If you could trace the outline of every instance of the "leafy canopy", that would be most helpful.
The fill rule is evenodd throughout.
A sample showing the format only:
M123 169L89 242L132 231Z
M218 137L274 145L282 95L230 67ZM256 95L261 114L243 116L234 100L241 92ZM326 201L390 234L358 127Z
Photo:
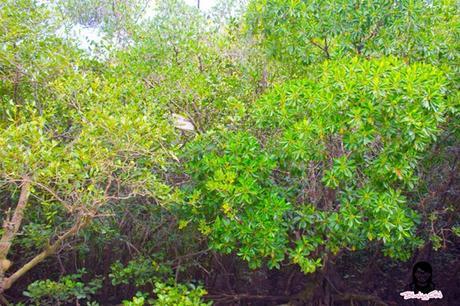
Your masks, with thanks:
M427 64L416 63L409 66L393 57L370 60L351 58L333 62L327 61L317 68L317 78L292 81L277 86L257 101L249 113L255 129L247 132L223 130L198 137L188 146L185 155L191 182L187 188L186 212L193 215L203 233L209 236L211 247L228 253L234 250L253 267L261 266L263 258L267 258L270 267L278 267L286 254L306 272L313 272L328 252L335 253L341 248L360 249L375 240L382 242L386 253L392 257L405 258L409 256L410 247L419 241L413 238L416 216L403 193L417 185L416 166L423 154L439 134L451 106L445 96L447 80L443 72Z

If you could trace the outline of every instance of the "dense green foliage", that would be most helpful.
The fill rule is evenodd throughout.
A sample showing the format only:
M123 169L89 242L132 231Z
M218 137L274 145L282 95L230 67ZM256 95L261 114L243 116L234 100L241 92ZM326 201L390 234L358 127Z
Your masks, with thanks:
M94 279L86 285L82 282L80 280L82 273L81 273L64 276L57 282L48 279L36 281L30 284L24 294L26 296L30 297L30 299L38 305L45 304L58 304L68 302L75 300L91 300L91 295L95 293L102 286L100 279Z
M285 1L281 0L273 1L252 1L248 10L248 24L251 31L261 36L261 42L269 54L289 66L307 65L321 60L339 58L346 55L357 55L368 57L387 55L394 55L408 62L421 61L438 64L458 61L458 31L451 31L459 26L456 1L422 1L377 1L345 0Z
M35 305L119 303L126 305L210 305L222 291L218 286L209 294L211 274L226 270L222 258L233 258L239 279L249 278L251 271L298 269L304 274L329 278L336 258L345 252L381 253L390 260L408 261L422 247L440 249L459 238L458 173L460 126L458 84L459 17L457 1L299 1L221 1L207 14L178 0L158 1L62 0L58 1L6 0L0 4L0 203L2 224L0 247L0 299ZM90 26L106 35L85 51L64 30L76 25ZM237 295L225 279L234 297L222 293L221 301L234 302L250 295ZM317 292L302 296L304 304L321 304ZM315 277L317 288L326 287Z
M386 254L407 259L413 237L415 215L407 206L402 192L415 187L417 179L414 169L426 149L440 133L440 126L446 119L452 106L445 97L447 82L443 73L426 64L405 65L392 58L368 61L352 58L331 64L327 62L317 69L318 77L314 80L293 81L276 87L256 102L250 113L258 134L263 134L266 139L263 150L256 138L246 133L225 132L221 135L195 139L186 155L191 157L189 173L194 183L190 188L189 212L185 215L202 214L204 218L199 220L202 232L211 236L211 247L229 253L238 245L240 255L255 267L260 266L262 257L270 257L269 267L278 266L286 253L307 272L312 272L319 259L329 251L336 252L341 248L361 249L365 247L368 240L383 240ZM287 233L296 233L295 248L289 251ZM309 259L310 254L317 260Z

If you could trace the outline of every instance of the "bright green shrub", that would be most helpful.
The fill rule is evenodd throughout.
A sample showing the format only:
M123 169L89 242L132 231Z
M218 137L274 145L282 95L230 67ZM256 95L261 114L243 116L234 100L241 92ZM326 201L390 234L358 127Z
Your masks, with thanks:
M27 289L23 294L28 297L37 305L56 305L56 304L73 302L77 300L84 300L91 304L91 296L95 294L102 286L102 279L94 279L87 283L82 282L81 277L86 272L82 269L79 273L65 276L61 278L57 282L49 279L43 280L38 280L30 284ZM91 305L98 305L93 302Z
M198 137L188 147L184 156L187 161L186 171L191 177L191 183L184 189L187 195L185 209L197 223L202 233L208 235L211 248L228 253L234 251L253 267L260 267L265 257L269 267L278 267L286 254L306 272L313 272L329 254L344 248L353 250L365 248L372 240L382 243L385 254L397 258L408 258L411 249L420 242L414 235L414 226L418 219L404 193L417 187L417 165L426 150L442 131L440 126L446 119L454 105L445 97L447 81L442 72L427 64L408 65L393 58L366 60L353 58L340 61L329 61L317 68L317 79L291 81L278 86L256 102L251 112L253 127L249 132L222 131Z
M193 179L193 184L189 186L190 192L186 209L199 224L199 230L204 234L209 235L211 247L226 253L237 250L239 255L250 262L253 267L260 266L262 257L270 257L272 266L284 258L284 253L288 240L286 223L282 216L291 206L279 194L270 178L270 174L276 165L272 157L264 152L256 138L245 132L230 133L209 135L196 139L187 152L190 159L187 165L187 171Z
M200 286L196 286L192 284L173 284L161 282L155 282L155 287L154 291L156 295L156 299L150 298L148 293L137 292L135 296L130 300L123 300L123 306L140 306L147 305L170 306L201 306L212 305L212 302L205 302L201 299L207 292Z
M113 285L126 284L134 283L138 287L148 284L152 284L157 281L160 281L167 278L172 272L171 268L156 261L152 259L142 257L138 257L131 261L125 266L118 261L111 265L111 272L109 275Z
M158 298L154 301L154 305L163 306L201 306L212 305L212 302L203 302L202 297L207 294L206 290L201 287L203 286L196 286L192 284L184 285L186 284L181 284L169 285L164 283L156 282L154 291L157 297Z

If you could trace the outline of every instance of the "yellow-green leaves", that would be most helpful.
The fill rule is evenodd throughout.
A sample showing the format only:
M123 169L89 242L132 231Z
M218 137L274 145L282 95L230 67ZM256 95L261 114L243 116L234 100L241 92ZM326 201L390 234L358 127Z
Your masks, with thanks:
M276 191L276 187L269 177L274 166L272 158L263 151L256 138L247 133L220 132L216 135L210 134L196 140L189 144L184 156L187 160L187 173L192 177L192 181L186 187L194 191L189 193L187 202L183 207L184 215L198 221L199 230L205 235L209 236L211 248L227 253L237 249L238 254L254 268L259 267L262 263L264 258L268 258L269 267L279 267L279 262L284 259L288 233L284 219L284 214L289 210L290 206ZM201 196L197 201L197 194Z

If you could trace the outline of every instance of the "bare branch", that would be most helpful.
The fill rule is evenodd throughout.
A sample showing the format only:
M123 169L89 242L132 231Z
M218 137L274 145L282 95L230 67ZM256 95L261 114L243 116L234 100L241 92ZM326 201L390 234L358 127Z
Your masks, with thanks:
M16 207L13 215L11 219L5 218L3 225L4 232L0 241L0 260L5 260L7 256L11 246L12 242L20 227L23 218L25 207L27 203L30 191L30 186L31 182L29 176L25 176L22 178L21 191L20 196ZM0 269L0 277L2 277L5 271L4 272L3 265Z

